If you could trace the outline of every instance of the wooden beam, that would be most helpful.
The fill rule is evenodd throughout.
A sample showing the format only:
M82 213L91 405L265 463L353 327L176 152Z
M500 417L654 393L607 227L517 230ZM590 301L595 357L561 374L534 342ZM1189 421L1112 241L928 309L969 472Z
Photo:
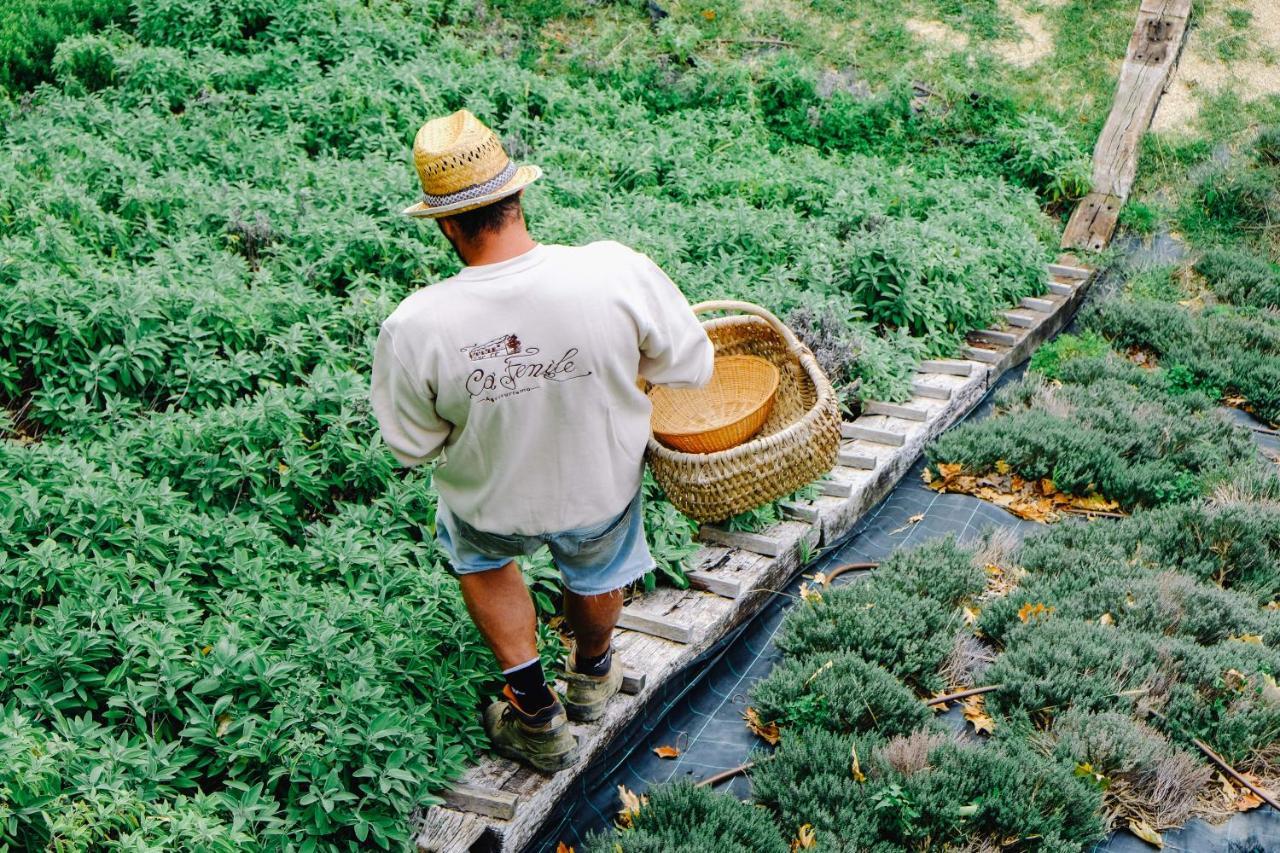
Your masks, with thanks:
M766 556L777 557L783 553L784 547L782 542L763 534L729 530L715 525L704 524L700 527L698 537L701 541L752 552Z
M1004 346L1014 346L1018 341L1019 335L994 329L983 329L968 333L968 337L984 342L992 343Z
M1083 248L1092 251L1101 251L1107 246L1117 227L1119 214L1124 202L1120 197L1098 192L1091 192L1077 205L1070 218L1061 243L1062 248Z
M960 361L925 360L920 363L919 372L953 375L965 377L971 376L973 366L970 362Z
M862 414L888 416L918 422L925 422L929 414L923 410L899 404L877 401L864 401L862 405Z
M696 570L685 572L693 588L707 591L726 598L735 599L741 595L741 583L738 579L718 575L713 572L707 572Z
M951 389L947 387L943 387L931 386L917 381L912 383L912 393L916 396L924 397L932 399L947 400L951 398Z
M1003 311L1002 316L1009 325L1020 328L1033 328L1040 322L1037 318L1015 313L1014 311Z
M501 790L489 789L468 785L458 784L443 792L442 797L444 806L458 810L470 812L502 820L514 819L519 799L517 795Z
M855 423L842 423L841 428L843 438L856 439L898 447L903 446L906 438L904 434L859 425Z
M987 364L998 364L1003 358L1005 354L997 351L969 346L963 350L967 358Z
M827 479L819 482L819 487L823 495L836 498L847 499L852 495L853 489L853 484L849 483L844 483Z
M1088 279L1092 273L1091 270L1067 265L1050 263L1048 266L1048 270L1051 275L1069 279L1082 280Z
M646 634L682 644L688 644L692 639L692 626L630 611L624 607L617 622L617 627Z
M777 505L784 517L812 524L818 523L821 518L821 512L818 507L811 504L788 502L781 502Z
M862 470L874 470L876 466L876 457L847 450L840 450L838 457L838 464L851 468Z
M1098 252L1108 244L1117 226L1119 213L1132 188L1136 176L1141 139L1149 127L1160 98L1176 63L1186 32L1192 0L1143 0L1138 14L1118 80L1111 111L1094 148L1091 192L1075 207L1060 245L1065 249L1083 248Z

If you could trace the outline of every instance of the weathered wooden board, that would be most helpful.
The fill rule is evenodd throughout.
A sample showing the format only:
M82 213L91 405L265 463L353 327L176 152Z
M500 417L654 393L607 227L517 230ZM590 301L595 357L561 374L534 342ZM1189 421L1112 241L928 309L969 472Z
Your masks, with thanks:
M943 360L924 360L919 367L919 371L923 373L936 373L960 376L969 376L973 369L972 363L965 361Z
M924 422L928 417L928 411L900 404L877 401L865 401L861 407L864 414L889 416L911 421Z
M952 388L927 384L918 380L912 383L912 393L918 396L944 400L951 399Z
M1056 310L1059 303L1046 298L1030 297L1024 297L1020 303L1021 307L1041 313L1051 313Z
M1102 251L1107 245L1117 226L1119 214L1124 204L1124 199L1107 193L1091 192L1079 203L1073 212L1064 233L1062 246L1083 248L1093 251Z
M851 438L898 447L902 446L905 440L905 433L867 426L856 422L842 424L842 437Z
M966 346L961 349L967 357L975 361L990 365L999 363L1003 360L1004 351L995 349L990 349L972 346Z
M872 470L876 467L877 457L873 455L850 450L846 450L842 449L839 454L838 459L840 465L861 470Z
M1191 8L1191 0L1143 0L1121 69L1111 111L1094 148L1091 193L1075 208L1060 245L1064 248L1086 248L1097 252L1106 246L1114 232L1120 211L1132 188L1136 176L1141 138L1148 128L1181 49Z
M452 809L469 812L502 820L511 820L515 815L519 797L506 791L496 790L468 785L456 785L443 794L444 805Z
M1018 334L995 329L982 329L970 333L969 337L977 341L992 343L1004 346L1011 346L1017 343L1019 336Z
M1014 309L1002 312L1002 317L1010 326L1025 329L1034 328L1042 319L1031 312Z

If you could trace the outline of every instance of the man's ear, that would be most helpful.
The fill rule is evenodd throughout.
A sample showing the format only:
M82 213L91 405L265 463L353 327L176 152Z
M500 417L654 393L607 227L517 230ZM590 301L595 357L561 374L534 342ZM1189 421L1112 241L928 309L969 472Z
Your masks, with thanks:
M451 242L456 242L457 235L457 225L448 217L440 217L435 220L442 234Z

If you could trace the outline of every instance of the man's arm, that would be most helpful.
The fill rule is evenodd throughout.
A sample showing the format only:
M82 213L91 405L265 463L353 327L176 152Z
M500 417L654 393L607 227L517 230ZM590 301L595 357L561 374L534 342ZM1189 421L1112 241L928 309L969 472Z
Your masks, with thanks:
M371 391L372 408L379 424L383 440L397 460L408 467L433 460L441 451L450 433L451 425L437 415L433 390L409 369L397 352L392 332L384 322L379 332L373 361Z
M640 375L651 383L679 388L704 386L711 380L714 364L714 349L704 329L684 296L664 272L646 256L640 254L648 311L647 322L642 323L640 346L641 352Z

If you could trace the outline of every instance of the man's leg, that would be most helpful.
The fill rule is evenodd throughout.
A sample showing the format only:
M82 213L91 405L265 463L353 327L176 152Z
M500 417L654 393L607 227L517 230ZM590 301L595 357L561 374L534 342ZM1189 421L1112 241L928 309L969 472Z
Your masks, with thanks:
M574 633L579 662L600 659L609 651L613 632L623 606L623 591L619 589L597 595L582 596L565 589L565 616Z
M459 580L464 601L472 619L504 670L519 666L537 657L535 608L518 566L513 560L499 569L460 575Z

